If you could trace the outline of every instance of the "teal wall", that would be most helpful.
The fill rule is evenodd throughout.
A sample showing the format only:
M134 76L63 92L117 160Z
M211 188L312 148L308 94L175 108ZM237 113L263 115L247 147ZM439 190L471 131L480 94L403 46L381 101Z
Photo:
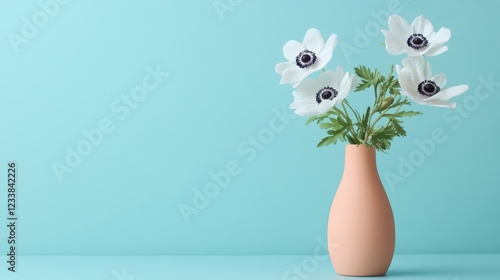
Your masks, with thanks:
M325 132L286 109L292 100L290 87L281 85L273 66L283 60L282 45L290 39L302 40L306 30L315 26L326 36L336 32L340 41L328 69L339 65L350 71L360 63L386 71L390 64L398 63L404 56L390 56L381 45L384 36L374 30L387 27L385 17L395 11L410 21L422 13L438 28L444 26L452 30L448 52L430 59L436 72L446 72L449 85L468 84L471 90L457 98L458 110L417 106L425 114L405 122L409 137L395 140L389 154L378 154L379 171L393 207L397 229L397 253L500 253L500 159L499 133L500 73L498 69L498 4L493 1L409 1L254 1L240 0L166 1L117 1L39 0L53 5L40 6L39 1L0 1L0 128L0 183L0 224L6 223L7 163L14 159L18 166L18 253L26 255L217 254L312 254L318 240L326 240L326 224L330 206L343 170L344 145L315 148ZM6 251L7 227L0 227L0 251ZM351 104L365 106L363 95L353 93ZM199 194L207 189L209 198ZM182 216L181 209L192 213Z

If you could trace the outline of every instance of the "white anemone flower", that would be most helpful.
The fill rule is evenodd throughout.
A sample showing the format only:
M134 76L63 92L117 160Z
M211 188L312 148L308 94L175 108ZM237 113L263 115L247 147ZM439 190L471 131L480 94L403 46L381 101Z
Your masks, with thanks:
M335 46L337 45L338 41L337 35L332 34L325 43L319 30L313 28L308 30L307 29L303 42L301 43L295 40L288 41L283 47L283 53L288 62L282 62L277 64L275 68L276 72L281 75L281 79L280 84L291 84L295 85L312 73L322 69L330 61Z
M294 102L290 105L290 109L295 109L295 114L302 116L311 116L325 113L336 105L342 102L347 96L357 85L358 81L357 77L351 76L340 67L338 67L336 72L332 71L327 71L322 73L317 80L309 78L303 80L298 84L293 93L294 98Z
M449 48L443 45L450 39L451 34L450 30L446 28L442 28L435 32L432 24L428 19L423 16L419 16L415 18L411 25L404 19L398 15L391 15L389 18L389 30L381 30L385 37L385 44L387 52L393 55L397 55L404 53L410 56L418 56L422 55L429 56L435 56L444 52Z
M469 89L468 85L462 85L445 88L444 87L446 83L446 75L442 73L432 76L431 67L428 61L427 61L421 56L417 56L413 57L408 57L402 61L403 66L402 68L398 67L398 80L401 87L401 94L408 97L419 104L439 107L452 108L456 108L456 103L452 102L445 102L454 97L462 94Z

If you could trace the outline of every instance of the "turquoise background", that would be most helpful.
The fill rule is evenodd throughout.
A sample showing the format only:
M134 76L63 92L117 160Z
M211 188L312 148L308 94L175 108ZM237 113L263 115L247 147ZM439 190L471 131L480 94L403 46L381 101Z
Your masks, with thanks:
M279 85L279 77L274 71L275 64L284 60L281 46L290 39L302 40L306 30L314 26L322 31L324 37L336 32L340 41L327 68L342 66L349 71L361 64L387 71L390 65L398 62L405 56L390 56L381 45L384 36L372 30L386 28L385 11L397 12L410 21L422 13L438 28L445 26L453 31L448 52L430 59L435 73L442 72L448 74L448 85L468 84L471 90L456 99L461 109L453 111L415 105L424 115L405 122L409 137L395 140L389 154L378 154L378 168L395 213L397 232L397 253L500 253L500 185L498 132L500 77L498 66L498 38L494 27L500 25L496 2L416 1L247 1L243 0L197 1L60 1L43 27L29 33L30 37L15 50L9 37L22 34L25 19L44 21L39 1L2 0L0 4L0 60L0 124L1 136L0 224L6 223L6 182L7 162L14 159L18 164L18 253L22 255L143 255L206 254L312 254L318 239L326 239L326 224L330 206L343 170L344 144L316 149L325 132L286 109L292 101L290 86ZM142 101L123 101L149 74L148 67L165 73L156 87L141 96ZM203 202L208 205L185 218L179 208L192 207L198 191L214 186L213 174L226 184ZM58 178L52 165L65 164L69 149L77 149L79 144L89 154ZM83 130L93 134L102 121L107 132L97 137L89 152ZM371 94L353 93L349 98L356 107L363 108ZM0 252L6 252L6 226L0 226Z

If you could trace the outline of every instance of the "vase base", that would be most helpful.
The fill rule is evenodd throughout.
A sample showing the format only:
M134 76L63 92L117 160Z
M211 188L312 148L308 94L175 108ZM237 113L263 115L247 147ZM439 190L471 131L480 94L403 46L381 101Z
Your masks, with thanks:
M357 275L353 274L343 274L337 273L338 275L348 277L376 277L385 276L385 272L384 274L368 274L370 275L361 274Z
M346 274L336 273L340 276L351 277L378 277L385 276L385 272L384 274Z

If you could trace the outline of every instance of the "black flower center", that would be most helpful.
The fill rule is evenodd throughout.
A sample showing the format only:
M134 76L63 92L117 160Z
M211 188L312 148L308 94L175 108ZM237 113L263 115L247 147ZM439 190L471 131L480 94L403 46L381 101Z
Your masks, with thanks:
M418 50L424 48L428 45L428 41L425 36L421 35L423 34L417 33L419 34L412 34L407 40L407 45L412 48Z
M312 65L316 62L317 58L314 52L312 52L308 50L303 50L296 58L296 64L301 68L306 68Z
M323 100L333 100L338 94L337 90L336 90L328 85L317 92L316 96L316 100L319 105Z
M440 91L440 87L436 85L436 83L430 80L425 80L419 84L418 87L418 92L423 95L426 96L430 97L436 94Z

